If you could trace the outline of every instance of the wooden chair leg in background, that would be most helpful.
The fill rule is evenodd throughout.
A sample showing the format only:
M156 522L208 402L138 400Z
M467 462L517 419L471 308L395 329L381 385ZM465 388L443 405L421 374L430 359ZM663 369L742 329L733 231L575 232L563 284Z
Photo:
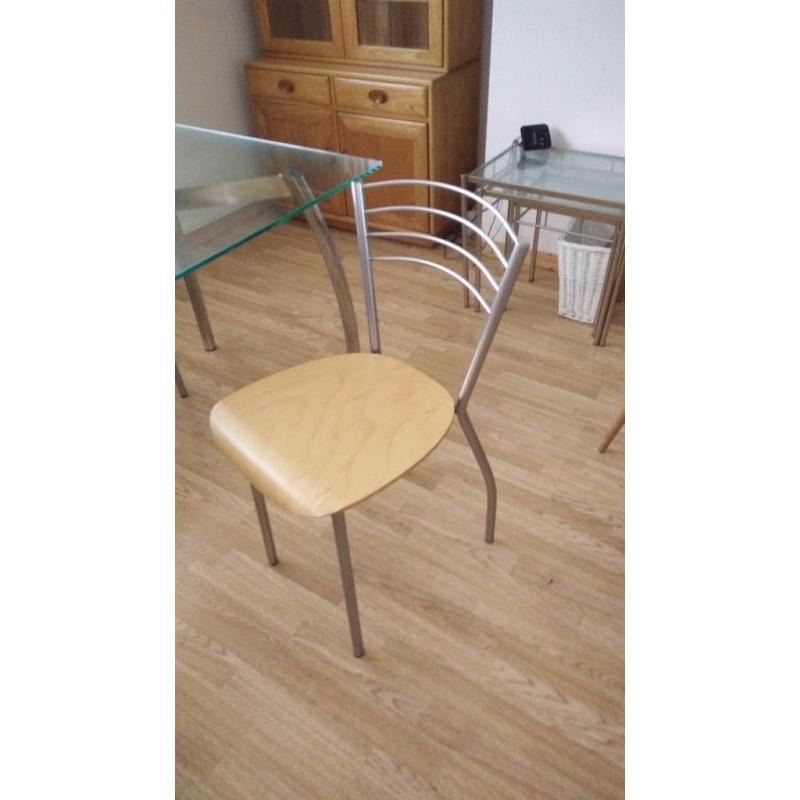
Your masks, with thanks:
M599 452L604 453L624 425L625 417L624 406L614 423L609 429L599 447Z

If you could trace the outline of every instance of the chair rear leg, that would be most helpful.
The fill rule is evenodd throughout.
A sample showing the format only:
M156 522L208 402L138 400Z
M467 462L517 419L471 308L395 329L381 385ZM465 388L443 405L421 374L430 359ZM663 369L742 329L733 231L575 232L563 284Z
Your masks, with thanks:
M354 580L350 556L345 517L344 512L336 512L332 517L339 563L347 611L352 643L353 653L356 658L362 657L364 652Z
M273 566L278 565L278 559L272 535L271 527L263 494L251 485L252 493L268 558L269 564Z
M495 479L487 457L465 408L459 405L455 408L457 416L467 439L472 449L482 473L485 482L487 493L487 511L486 516L485 539L486 543L492 543L494 539L496 512L497 494Z

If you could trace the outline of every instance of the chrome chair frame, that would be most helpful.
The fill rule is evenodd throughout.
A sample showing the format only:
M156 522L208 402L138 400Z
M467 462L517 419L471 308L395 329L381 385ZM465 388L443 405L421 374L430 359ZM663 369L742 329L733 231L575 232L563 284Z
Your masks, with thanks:
M487 506L485 528L485 542L494 542L497 496L496 484L491 467L468 413L468 405L529 246L520 242L503 217L483 199L465 189L440 182L399 179L365 184L358 182L351 184L362 279L364 288L371 353L381 353L381 346L373 270L375 261L410 262L432 267L455 279L473 296L488 316L456 399L454 410L480 468L487 489ZM365 209L364 190L380 187L419 184L455 192L482 205L497 216L514 244L509 257L505 256L490 237L474 224L451 212L430 207L395 205ZM452 242L426 233L408 231L368 232L367 215L387 211L417 213L423 211L448 218L471 229L488 244L503 267L504 273L498 282L484 264L464 248ZM344 510L331 515L354 656L358 658L364 655L364 651ZM368 241L379 238L413 238L438 243L457 252L465 258L463 276L443 265L429 259L412 256L373 256ZM275 566L278 560L264 497L258 489L251 487L269 564ZM487 279L488 285L495 293L490 303L469 280L469 264Z

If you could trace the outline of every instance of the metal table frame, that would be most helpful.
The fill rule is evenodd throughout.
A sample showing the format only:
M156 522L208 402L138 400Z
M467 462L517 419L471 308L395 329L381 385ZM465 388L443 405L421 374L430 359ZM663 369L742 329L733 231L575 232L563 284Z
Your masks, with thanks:
M263 180L278 179L285 188L283 194L275 194L274 197L291 197L299 208L291 217L303 215L320 249L334 292L342 324L347 352L359 352L360 346L356 318L350 291L339 255L321 211L316 203L300 212L301 205L314 201L314 195L303 175L294 172L284 175L268 176ZM195 270L183 277L205 349L212 352L217 347ZM176 253L183 248L184 236L176 215ZM230 202L235 202L238 186L234 183L228 183L225 187ZM244 189L247 182L240 182Z
M514 148L519 147L519 140L515 140L511 146L477 168L471 173L461 175L461 187L468 190L472 184L476 194L498 202L507 201L507 220L517 236L521 224L534 229L528 280L534 281L539 232L545 230L566 233L563 229L548 226L547 216L552 213L575 218L606 223L614 226L609 263L592 331L593 345L604 346L613 312L624 278L625 225L624 204L597 198L563 193L495 180L478 174L488 166L506 156ZM475 224L481 227L483 214L481 207L477 205ZM535 211L535 222L528 222L522 220L529 211ZM469 295L465 290L465 306L469 306ZM578 234L588 239L595 238L586 234ZM466 248L466 232L464 231L464 245ZM480 275L475 277L479 285Z
M176 279L184 281L205 350L214 351L217 346L197 275L202 267L247 241L300 215L304 217L317 243L330 279L342 324L346 352L359 352L360 346L356 316L349 287L340 257L318 204L332 194L343 190L354 181L359 182L382 167L381 161L333 154L302 147L176 124L176 153L178 148L178 134L214 138L225 142L221 155L223 168L218 177L214 170L198 177L197 183L175 188L175 245ZM306 169L327 168L325 163L313 163L319 157L327 161L333 158L348 161L346 168L336 171L325 192L314 193L306 178ZM178 213L207 209L219 209L222 213L185 233ZM250 142L250 156L257 168L248 176L249 169L230 169L225 155L246 153ZM213 246L192 251L193 237L210 235ZM263 157L272 155L264 149L271 146L277 150L275 161L268 161L271 169L263 172ZM176 385L182 398L189 395L176 363ZM210 157L199 148L200 162L216 162L216 154L212 152ZM274 218L262 213L268 209L275 212Z

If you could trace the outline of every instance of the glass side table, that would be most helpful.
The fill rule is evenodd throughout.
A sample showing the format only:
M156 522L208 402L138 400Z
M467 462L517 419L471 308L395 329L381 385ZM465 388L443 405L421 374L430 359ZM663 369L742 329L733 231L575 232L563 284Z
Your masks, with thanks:
M516 234L521 224L533 227L529 280L534 280L539 231L544 230L567 232L543 223L542 218L550 213L611 224L614 228L609 264L593 328L593 344L604 345L613 309L624 277L625 203L625 159L621 157L555 148L526 152L518 139L509 148L461 178L462 187L474 186L477 193L490 199L507 201L507 220ZM535 212L534 223L522 221L529 212ZM476 225L482 222L481 209L478 205Z
M245 242L303 213L321 250L338 305L348 353L359 351L358 330L350 292L341 263L318 203L379 170L383 162L183 125L175 125L175 279L184 279L206 350L214 350L216 345L196 274L200 268ZM183 392L181 377L176 373L179 389Z

